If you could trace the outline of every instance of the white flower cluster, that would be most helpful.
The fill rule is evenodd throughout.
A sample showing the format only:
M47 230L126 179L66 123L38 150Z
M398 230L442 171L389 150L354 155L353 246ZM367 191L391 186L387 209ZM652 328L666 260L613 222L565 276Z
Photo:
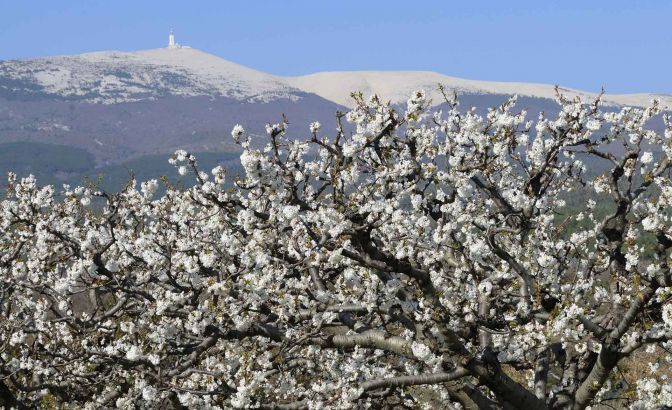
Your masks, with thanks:
M586 407L614 391L593 366L592 354L600 351L604 367L647 348L662 356L644 367L632 400L640 409L670 405L670 386L663 374L672 332L672 305L669 301L672 239L672 184L669 180L672 126L666 117L662 134L647 124L660 111L656 106L603 113L598 105L558 96L558 116L541 114L535 124L516 105L515 96L483 114L474 108L463 111L451 100L445 112L431 112L425 91L412 93L403 116L377 96L354 94L356 107L345 116L351 131L317 138L322 124L312 123L307 141L292 140L286 122L268 125L266 145L253 147L240 124L230 134L240 146L241 176L219 165L206 173L188 151L177 150L169 161L181 175L194 175L193 187L160 189L158 180L129 183L120 193L100 193L84 187L40 187L34 178L9 175L6 196L0 204L0 348L2 391L24 407L36 407L48 403L70 408L155 408L180 405L190 408L311 408L446 407L447 403L477 394L486 407ZM608 368L609 384L622 376ZM594 169L594 156L610 169ZM544 390L537 379L548 373ZM531 372L549 362L550 370ZM561 402L574 394L577 403Z

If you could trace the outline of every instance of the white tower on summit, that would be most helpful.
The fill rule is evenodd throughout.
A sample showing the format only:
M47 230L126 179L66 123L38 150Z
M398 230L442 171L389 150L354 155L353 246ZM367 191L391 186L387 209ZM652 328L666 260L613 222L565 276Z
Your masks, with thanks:
M173 32L171 28L171 30L169 36L168 48L172 49L174 48L178 48L178 44L175 41L175 37Z

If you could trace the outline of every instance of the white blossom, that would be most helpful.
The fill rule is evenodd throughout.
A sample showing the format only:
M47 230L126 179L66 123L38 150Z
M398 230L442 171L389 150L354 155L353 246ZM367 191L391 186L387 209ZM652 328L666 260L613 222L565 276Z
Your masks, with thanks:
M175 400L187 408L274 408L286 405L313 408L421 407L446 406L455 396L445 382L406 387L407 381L445 373L466 374L454 383L475 382L485 401L520 396L537 408L534 370L545 351L564 360L553 360L543 402L552 406L561 395L586 390L584 406L597 405L624 377L607 360L608 382L594 376L592 354L616 348L621 362L642 361L629 393L635 408L660 408L671 403L672 391L665 375L672 332L670 257L672 188L667 160L654 165L653 151L669 155L670 119L663 118L664 132L647 122L661 112L657 106L602 112L593 105L559 95L557 114L542 113L532 122L512 97L491 110L463 109L452 99L438 111L429 108L431 92L413 92L403 112L380 97L355 94L355 108L345 115L348 129L336 138L315 136L321 126L314 122L305 141L288 132L286 121L268 125L269 136L253 146L239 124L230 133L239 146L241 171L222 165L203 171L194 155L178 149L169 161L181 175L194 173L183 189L155 181L130 181L117 193L96 192L90 187L42 187L35 178L9 174L0 206L0 345L1 373L6 389L27 408L49 402L63 408L156 408ZM644 178L635 173L639 149L646 150L640 157ZM613 343L602 345L602 328ZM45 394L42 386L59 386Z

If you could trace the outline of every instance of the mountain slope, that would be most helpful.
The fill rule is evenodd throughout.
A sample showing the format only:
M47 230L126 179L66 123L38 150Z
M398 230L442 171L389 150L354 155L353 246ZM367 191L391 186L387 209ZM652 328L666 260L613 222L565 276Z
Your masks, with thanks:
M528 97L552 99L555 95L555 86L546 84L468 80L427 71L371 71L325 72L296 77L284 77L272 75L237 64L193 48L163 48L131 52L110 51L23 60L0 61L0 98L57 98L107 104L141 101L169 96L219 96L247 102L266 102L282 99L297 101L304 93L312 93L343 106L352 106L351 91L362 91L366 96L375 93L395 103L404 103L412 91L424 88L438 105L443 99L436 86L440 84L461 94L476 94L519 95ZM658 98L664 106L672 106L672 95L637 94L607 95L603 97L604 103L611 105L626 105L647 106L652 98ZM587 100L594 99L597 94L563 87L561 92Z
M255 141L265 141L265 124L281 122L283 112L290 120L290 131L294 137L307 136L309 123L316 120L328 124L334 120L334 113L343 107L312 94L296 92L297 99L275 99L264 103L243 101L225 97L195 96L167 96L155 99L111 104L97 104L84 101L63 101L46 98L31 101L0 99L0 142L29 141L63 145L82 148L94 155L100 164L114 163L149 154L168 154L179 148L200 151L232 151L237 149L229 135L235 123L243 125L250 134L261 135Z
M461 79L432 72L343 72L319 73L298 77L281 77L254 70L195 49L185 47L126 52L112 51L22 60L0 61L0 142L39 142L79 148L93 155L97 165L113 164L148 155L165 155L179 148L205 152L235 151L229 134L234 124L242 124L259 143L265 141L265 124L280 121L283 113L290 119L290 138L306 137L309 122L319 121L325 125L325 132L333 128L335 112L352 105L351 91L361 91L366 95L376 93L396 104L404 104L409 95L417 89L425 89L434 103L441 104L443 99L438 90L438 83L458 92L463 105L484 108L498 105L512 94L520 94L519 105L534 116L541 111L551 114L558 108L552 99L555 95L554 86L542 84L487 82ZM606 95L603 100L609 104L647 105L653 95ZM591 100L596 96L586 92L562 89L567 93ZM672 96L657 96L665 106L672 106Z
M438 89L438 84L442 84L449 90L454 90L461 94L490 94L517 95L529 97L553 99L555 95L555 86L546 84L482 81L468 80L444 75L434 72L410 71L353 71L349 72L326 72L297 77L286 78L287 84L346 106L351 106L353 102L349 94L353 91L361 91L366 95L376 93L385 99L397 103L404 103L415 89L423 89L428 92L433 102L437 104L442 102L443 98ZM652 98L657 98L665 106L672 107L672 95L637 94L613 95L603 95L603 103L610 105L624 105L647 106ZM561 87L560 89L565 95L580 96L585 102L596 98L597 94Z
M284 112L291 120L293 132L307 132L309 123L316 120L326 123L334 118L335 111L345 107L290 86L281 78L242 66L192 48L146 50L135 52L101 52L76 55L0 62L0 142L29 141L64 145L83 149L93 154L99 164L116 163L149 154L166 154L180 148L202 151L230 151L236 149L230 138L230 129L239 122L251 133L265 135L264 127L267 122L279 122Z
M26 97L36 96L41 97L51 96L97 103L118 103L138 101L170 95L191 96L222 96L248 102L265 102L277 99L298 100L297 93L302 91L291 87L281 78L242 66L192 48L158 49L133 52L100 52L77 55L0 62L0 90L4 90L5 96Z

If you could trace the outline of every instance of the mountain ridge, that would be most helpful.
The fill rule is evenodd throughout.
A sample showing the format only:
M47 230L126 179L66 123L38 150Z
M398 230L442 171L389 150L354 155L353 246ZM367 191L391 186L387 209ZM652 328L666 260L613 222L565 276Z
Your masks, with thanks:
M43 57L21 60L0 61L0 144L18 142L45 143L82 149L94 156L96 167L112 165L151 155L168 155L178 148L198 152L237 152L238 148L229 136L235 124L243 125L256 144L262 145L266 140L265 124L281 122L283 114L290 120L288 138L309 138L309 124L316 120L323 124L322 133L335 131L337 111L347 111L354 102L350 97L351 91L362 91L366 96L375 92L402 109L411 93L422 87L436 106L444 100L438 89L439 82L458 93L463 107L477 107L478 113L485 114L488 107L498 106L512 94L519 94L517 109L526 109L531 119L543 111L551 117L560 108L553 99L555 87L543 84L487 82L461 79L427 71L329 72L291 77L278 76L240 65L196 49L183 47L130 51L102 51L69 56ZM653 95L606 96L602 100L609 104L634 102L645 106ZM577 90L565 89L571 95L581 95L587 103L597 95ZM660 96L662 106L671 105L672 96ZM618 107L608 106L604 110L614 110Z
M301 98L301 93L310 93L346 107L352 107L351 91L362 91L366 95L375 93L395 104L403 103L412 92L420 88L425 89L437 105L443 100L437 85L442 84L450 90L470 94L516 94L529 97L553 99L555 95L555 86L541 83L483 81L454 77L431 71L341 71L321 72L299 76L279 76L244 66L194 48L163 48L133 51L102 51L71 55L0 61L0 90L21 92L20 86L10 90L11 84L24 84L26 93L36 92L46 95L83 100L95 103L112 104L160 98L166 95L193 96L221 96L247 102L266 102L282 99L295 101ZM647 106L653 98L658 98L663 106L672 107L672 94L635 93L631 94L606 94L601 98L606 105L617 106L626 105ZM595 99L598 94L560 86L561 91L570 96L579 96L586 102Z
M555 85L539 83L490 81L472 80L449 76L433 71L336 71L332 72L323 72L288 78L290 84L307 92L311 92L343 105L349 105L350 93L345 90L361 91L365 94L380 93L382 97L396 103L404 102L414 90L424 89L437 104L443 103L443 97L438 88L438 84L442 84L450 91L454 90L460 94L499 94L551 99L555 98ZM634 93L630 94L603 94L602 101L605 105L614 106L632 105L637 106L649 106L651 99L657 99L665 106L672 107L672 95L644 93ZM571 97L579 96L583 101L589 102L597 98L599 94L566 87L558 86L560 92Z
M177 49L154 49L131 52L107 51L52 57L43 57L25 60L0 61L0 77L31 85L26 90L14 89L15 92L38 90L45 95L68 97L89 102L110 104L137 101L171 95L194 96L215 95L253 102L286 99L296 100L296 93L302 91L290 87L275 76L234 63L196 49L181 48Z

